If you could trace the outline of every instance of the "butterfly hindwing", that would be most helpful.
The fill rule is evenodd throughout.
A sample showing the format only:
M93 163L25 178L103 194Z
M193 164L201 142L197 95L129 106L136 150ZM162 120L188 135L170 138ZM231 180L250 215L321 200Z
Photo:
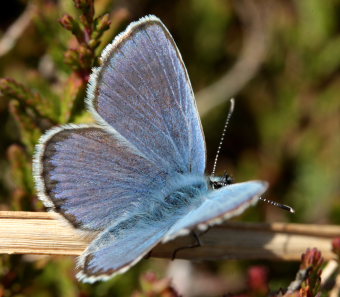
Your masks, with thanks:
M125 31L116 37L112 44L105 49L102 56L102 66L96 69L91 76L87 102L91 111L95 114L98 121L111 127L145 155L170 171L185 173L189 172L204 174L206 158L204 137L191 86L182 58L169 32L159 19L153 16L149 16L129 25Z
M37 151L34 162L36 181L40 198L44 201L45 205L52 208L62 215L75 227L88 230L102 230L137 206L140 201L146 199L150 193L164 183L165 174L152 162L140 155L126 144L114 138L111 134L99 127L82 125L67 125L52 130L43 137Z
M92 242L79 259L78 264L80 271L77 275L78 279L85 282L93 282L99 280L104 280L110 278L115 275L122 273L135 264L153 248L163 238L167 231L174 222L174 217L169 217L165 220L159 220L157 221L149 220L145 217L138 217L130 216L126 220L108 228L103 232Z

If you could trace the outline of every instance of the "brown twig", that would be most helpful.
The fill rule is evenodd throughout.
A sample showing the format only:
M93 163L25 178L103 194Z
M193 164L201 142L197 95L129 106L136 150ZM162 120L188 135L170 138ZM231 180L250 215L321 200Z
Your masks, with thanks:
M289 260L300 260L301 254L309 247L316 247L322 252L324 259L332 259L334 255L331 250L331 240L340 234L340 226L322 225L311 225L276 223L267 224L226 222L222 225L215 226L200 236L202 247L181 250L176 254L176 258L191 259L195 260L204 259L266 259ZM0 211L0 253L7 254L37 254L60 255L80 255L90 241L79 234L64 222L57 219L58 214L39 212L22 212ZM178 238L165 244L161 244L154 248L151 254L152 257L171 258L174 250L179 247L192 245L194 239L188 236Z

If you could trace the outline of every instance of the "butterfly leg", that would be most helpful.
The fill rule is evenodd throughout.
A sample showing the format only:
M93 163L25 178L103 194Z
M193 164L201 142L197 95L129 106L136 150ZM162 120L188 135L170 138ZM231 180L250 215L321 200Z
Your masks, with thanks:
M176 256L177 253L181 250L182 250L190 248L194 248L199 247L203 245L201 239L200 241L200 237L198 236L202 234L198 234L194 229L190 234L192 235L196 242L192 245L188 246L180 247L174 250L173 254L172 255L172 260L175 260Z

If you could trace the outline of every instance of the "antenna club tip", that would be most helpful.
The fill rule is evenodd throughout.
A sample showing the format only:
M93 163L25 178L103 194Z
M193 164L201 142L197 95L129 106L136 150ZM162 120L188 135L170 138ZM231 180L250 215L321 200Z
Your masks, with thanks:
M231 107L230 108L230 113L232 113L234 109L235 103L235 99L233 98L231 98L229 99Z

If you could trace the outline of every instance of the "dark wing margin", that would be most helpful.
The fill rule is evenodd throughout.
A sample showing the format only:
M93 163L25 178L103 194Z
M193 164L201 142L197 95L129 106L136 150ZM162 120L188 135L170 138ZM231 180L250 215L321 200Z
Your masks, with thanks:
M91 111L99 122L123 137L134 146L143 154L169 171L173 171L181 173L190 173L203 174L205 169L206 154L204 137L199 116L189 78L180 54L171 35L159 19L153 16L148 16L130 24L127 29L115 38L112 44L108 45L102 55L102 66L93 70L88 90L87 103Z

